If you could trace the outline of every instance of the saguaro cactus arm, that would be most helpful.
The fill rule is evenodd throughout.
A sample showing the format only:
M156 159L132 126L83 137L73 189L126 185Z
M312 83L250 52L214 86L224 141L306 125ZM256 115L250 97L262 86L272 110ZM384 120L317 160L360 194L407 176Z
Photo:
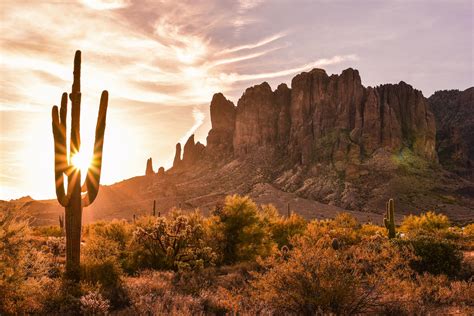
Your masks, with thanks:
M85 184L87 190L87 194L83 197L82 202L83 207L90 205L95 199L98 193L101 173L102 160L103 154L104 135L106 124L106 117L108 102L108 92L103 90L101 97L99 111L96 128L94 150L93 156L91 164L88 169L86 177Z
M73 82L72 86L72 90L69 96L71 101L71 128L70 151L70 159L79 152L81 143L80 134L80 117L81 97L80 86L81 64L81 52L76 50L74 61Z
M67 93L63 93L61 101L61 106L59 114L58 111L58 107L54 106L52 110L52 124L54 141L55 157L55 178L56 194L60 204L65 207L69 204L69 197L65 194L63 173L65 173L69 168L67 156L66 137L66 125L67 103Z

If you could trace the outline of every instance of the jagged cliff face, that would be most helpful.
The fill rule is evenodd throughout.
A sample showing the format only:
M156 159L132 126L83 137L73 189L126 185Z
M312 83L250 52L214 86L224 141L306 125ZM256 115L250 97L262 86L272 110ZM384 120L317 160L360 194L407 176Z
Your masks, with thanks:
M231 156L233 152L233 146L232 142L235 128L235 114L236 110L233 103L225 98L221 93L218 93L213 96L210 106L210 111L212 128L209 132L207 138L207 145L206 150L209 156L214 157L218 159Z
M364 87L357 70L348 68L339 75L328 76L324 70L318 69L302 73L294 77L291 83L291 89L284 84L279 85L274 92L267 82L246 89L236 106L220 93L214 94L210 106L212 128L207 136L207 147L194 140L194 135L189 136L181 155L181 144L177 143L173 169L192 167L201 160L225 162L237 158L247 158L255 156L271 159L282 158L288 166L309 166L322 163L333 166L339 171L344 171L350 166L359 165L381 150L394 154L406 149L425 160L434 162L438 160L435 146L436 129L434 116L421 92L403 82L372 87Z
M474 169L474 86L464 91L452 90L436 91L428 100L436 119L437 131L437 150L440 162L447 169L453 171L466 178L473 180L474 176L473 167Z
M210 107L212 127L208 134L206 146L195 142L193 134L182 148L178 142L173 167L165 173L161 181L175 177L181 177L189 203L198 206L197 201L204 199L211 205L214 197L220 194L252 194L255 186L263 183L283 192L347 209L371 212L382 208L389 197L397 197L397 203L407 210L421 209L442 210L443 204L440 194L456 196L461 212L466 212L466 205L471 205L471 198L463 195L469 185L443 175L437 164L438 158L435 146L436 136L435 118L421 92L403 82L372 87L363 87L358 71L353 69L344 70L341 74L328 76L321 68L295 75L291 83L291 88L281 83L274 92L266 82L245 90L235 106L220 93L214 95Z
M294 164L307 165L316 162L325 162L335 164L359 163L370 156L380 147L395 153L403 148L408 148L421 157L434 162L437 158L435 147L435 120L422 93L403 82L396 85L384 85L374 88L362 86L358 70L347 69L340 75L328 76L324 70L315 69L310 72L302 73L293 78L291 89L282 83L274 92L267 83L248 88L239 100L236 108L220 94L214 96L211 106L211 115L212 127L208 139L209 147L231 149L235 158L250 155L255 151L265 148L286 156ZM233 131L232 142L230 136Z
M324 70L318 69L302 73L293 78L290 89L283 83L273 92L267 82L246 89L236 106L220 93L214 95L210 107L212 128L207 136L207 147L194 141L194 134L189 138L183 149L183 156L181 160L181 144L177 144L173 167L190 167L205 157L209 160L229 160L257 154L284 157L290 165L310 165L316 163L330 164L343 171L347 165L356 165L371 157L376 151L382 149L395 154L405 148L410 150L416 155L430 161L437 161L437 154L435 148L435 119L422 93L403 82L366 88L361 83L361 79L357 70L348 68L339 75L328 76Z

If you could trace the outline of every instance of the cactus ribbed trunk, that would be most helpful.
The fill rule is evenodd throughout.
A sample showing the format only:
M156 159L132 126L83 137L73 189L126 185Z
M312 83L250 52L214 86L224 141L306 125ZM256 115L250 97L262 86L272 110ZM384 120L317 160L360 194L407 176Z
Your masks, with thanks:
M82 217L81 194L81 190L80 181L75 181L75 179L80 179L80 170L76 168L73 172L68 182L68 189L71 185L71 197L69 204L66 208L66 214L65 218L66 222L66 274L68 279L76 280L80 280L80 247L81 237Z
M67 114L67 93L62 94L60 111L57 106L53 106L52 113L52 121L55 155L55 179L56 193L58 201L65 209L66 247L66 278L76 281L80 280L80 251L82 220L82 208L90 205L96 198L99 188L106 117L108 102L108 91L103 91L101 97L95 136L94 155L86 175L84 186L81 185L81 170L72 164L73 157L79 153L81 144L80 133L80 119L81 99L80 82L81 60L81 51L76 51L74 62L74 76L71 93L69 95L71 102L71 126L69 158L67 154L66 126ZM68 177L67 192L64 188L64 174Z
M389 199L389 200L386 204L386 214L384 218L384 224L386 228L388 231L388 238L391 239L396 237L395 223L394 214L394 201L393 199Z

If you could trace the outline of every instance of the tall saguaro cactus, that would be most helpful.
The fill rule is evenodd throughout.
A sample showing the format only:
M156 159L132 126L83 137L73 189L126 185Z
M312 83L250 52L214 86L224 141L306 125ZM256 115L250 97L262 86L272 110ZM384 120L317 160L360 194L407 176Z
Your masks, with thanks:
M66 277L73 280L80 280L80 251L82 216L82 209L90 205L95 199L98 194L102 162L102 156L108 99L108 91L103 91L101 95L99 111L96 128L93 157L87 172L84 184L81 188L81 170L72 164L73 157L79 153L81 144L80 135L80 117L81 97L80 82L81 60L81 51L75 51L72 91L69 95L71 102L70 150L68 158L66 129L67 105L67 93L62 93L61 105L59 111L57 106L52 107L52 124L54 140L55 158L55 177L56 193L58 201L65 209L66 245ZM64 175L68 177L67 192L64 187Z
M389 200L386 204L386 214L384 218L384 224L388 231L388 238L393 239L391 238L395 238L396 234L395 228L394 209L394 201L393 199L389 199Z

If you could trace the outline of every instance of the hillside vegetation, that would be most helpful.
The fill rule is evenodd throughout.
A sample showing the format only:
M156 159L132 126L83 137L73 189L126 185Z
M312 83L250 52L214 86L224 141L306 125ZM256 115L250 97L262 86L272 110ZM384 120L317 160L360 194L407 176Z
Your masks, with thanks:
M473 258L474 242L474 224L461 227L453 226L446 216L429 212L418 216L407 216L396 230L395 238L388 239L386 228L375 224L361 224L351 215L342 212L333 219L307 221L294 213L282 217L272 205L256 205L250 198L235 195L227 197L224 204L206 218L197 211L186 212L176 209L165 216L141 216L132 221L117 220L86 225L82 231L81 282L76 284L64 280L65 241L60 226L30 227L26 219L5 212L0 217L0 314L38 313L42 314L185 315L261 314L266 315L362 314L405 315L434 313L438 314L459 313L468 315L474 312Z

